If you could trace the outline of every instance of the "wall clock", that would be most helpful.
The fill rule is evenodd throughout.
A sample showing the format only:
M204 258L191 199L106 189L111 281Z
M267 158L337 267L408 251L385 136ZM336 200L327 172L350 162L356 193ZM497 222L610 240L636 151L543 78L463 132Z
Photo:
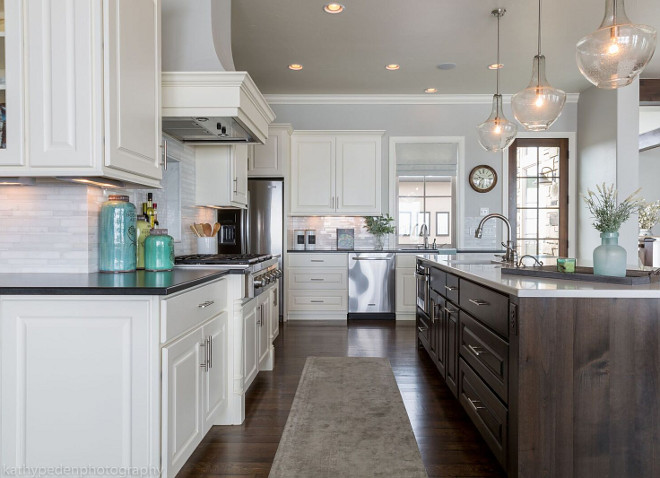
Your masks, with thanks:
M476 191L480 193L485 193L491 191L497 183L497 173L493 168L487 165L479 165L472 169L468 178L470 186Z

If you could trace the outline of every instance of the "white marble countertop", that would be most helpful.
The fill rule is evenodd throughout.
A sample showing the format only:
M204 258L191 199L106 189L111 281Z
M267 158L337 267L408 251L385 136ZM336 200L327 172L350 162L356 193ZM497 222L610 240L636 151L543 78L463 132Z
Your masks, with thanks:
M511 295L519 297L545 297L554 298L559 297L582 298L660 298L660 282L643 285L632 286L594 282L567 280L559 280L516 275L502 274L500 265L487 263L495 256L484 254L469 254L465 253L452 256L427 254L418 256L439 266L443 269L454 274Z

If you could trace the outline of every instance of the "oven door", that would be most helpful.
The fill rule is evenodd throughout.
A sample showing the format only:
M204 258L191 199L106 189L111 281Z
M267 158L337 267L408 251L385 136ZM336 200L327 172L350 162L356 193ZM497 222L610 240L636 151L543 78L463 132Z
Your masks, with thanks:
M416 299L417 307L423 311L429 317L429 270L418 262L415 273L416 279Z

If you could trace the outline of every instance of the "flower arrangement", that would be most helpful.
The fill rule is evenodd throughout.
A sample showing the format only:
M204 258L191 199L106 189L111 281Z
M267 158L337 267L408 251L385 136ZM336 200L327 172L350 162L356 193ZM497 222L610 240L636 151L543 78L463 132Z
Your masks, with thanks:
M654 227L660 220L660 201L650 202L646 202L645 200L641 200L638 211L639 217L639 225L640 229L650 229Z
M597 185L597 192L588 190L587 195L583 197L589 211L595 220L593 224L594 228L603 233L617 232L623 223L628 220L631 214L638 211L642 201L636 197L639 189L625 199L621 203L617 204L617 192L614 188L614 185L606 186L604 182L602 185Z
M391 223L395 220L388 214L381 216L365 216L365 228L372 234L376 236L381 236L387 234L392 234L395 232L395 228Z

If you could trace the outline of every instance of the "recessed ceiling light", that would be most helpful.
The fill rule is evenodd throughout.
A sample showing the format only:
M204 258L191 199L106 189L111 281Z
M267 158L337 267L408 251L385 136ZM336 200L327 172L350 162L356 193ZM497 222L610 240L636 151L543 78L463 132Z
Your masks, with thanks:
M429 94L433 93L437 93L438 92L437 88L428 88L424 90L425 93L429 93Z
M505 66L504 65L500 63L501 64L492 64L488 65L488 69L492 70L496 70L501 69Z
M457 66L456 63L446 62L448 63L442 63L437 66L438 69L445 70L450 70L456 67Z
M341 13L345 10L345 6L341 4L337 3L329 3L325 5L324 4L323 10L327 13L332 14L336 14Z
M389 64L385 66L386 69L392 71L400 69L400 65L396 64Z
M298 71L303 69L303 66L300 64L291 64L287 67L291 70Z

